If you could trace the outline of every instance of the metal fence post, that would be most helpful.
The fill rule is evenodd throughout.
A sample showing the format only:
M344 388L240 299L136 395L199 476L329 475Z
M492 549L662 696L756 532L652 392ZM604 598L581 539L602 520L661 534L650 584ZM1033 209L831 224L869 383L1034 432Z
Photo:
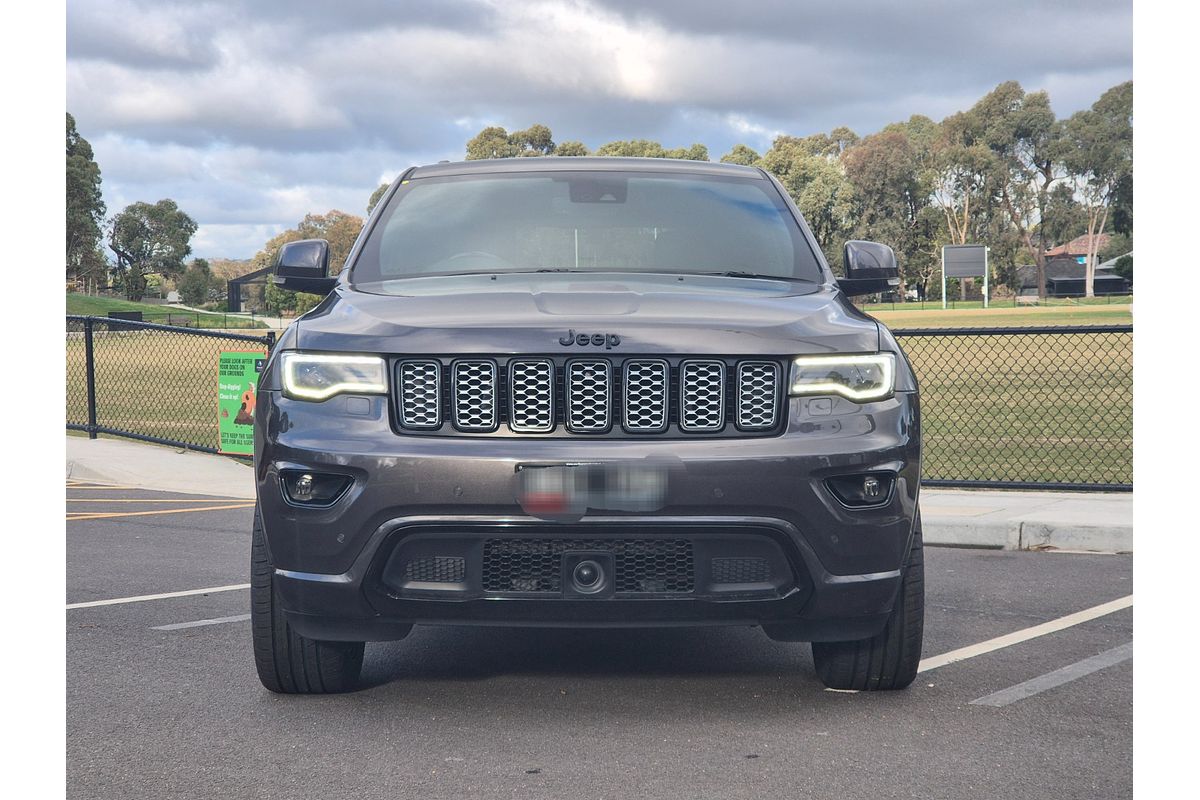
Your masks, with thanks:
M86 387L88 420L87 429L89 439L97 439L97 423L93 331L93 321L92 317L86 317L84 321Z

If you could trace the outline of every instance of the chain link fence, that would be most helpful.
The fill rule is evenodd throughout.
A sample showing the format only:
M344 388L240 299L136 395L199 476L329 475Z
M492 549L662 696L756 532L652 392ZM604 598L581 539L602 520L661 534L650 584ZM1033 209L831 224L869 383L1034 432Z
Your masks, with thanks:
M914 329L894 331L917 373L921 395L923 435L923 474L926 485L1008 488L1038 488L1128 490L1132 488L1132 325L949 329Z
M217 370L220 351L248 349L247 342L267 350L274 344L274 332L255 336L85 316L66 316L66 405L67 429L87 432L92 438L101 433L178 446L206 452L217 452Z
M1132 326L1060 326L1035 328L918 329L894 331L910 359L920 381L924 448L923 476L928 485L977 487L1129 490L1132 484ZM67 428L109 434L215 452L217 447L216 386L218 355L222 350L245 349L247 341L269 349L275 334L260 337L89 317L67 316Z

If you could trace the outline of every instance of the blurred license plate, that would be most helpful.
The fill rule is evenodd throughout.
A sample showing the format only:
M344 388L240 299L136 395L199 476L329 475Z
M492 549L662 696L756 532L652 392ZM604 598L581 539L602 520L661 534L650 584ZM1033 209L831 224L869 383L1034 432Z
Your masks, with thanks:
M588 510L652 511L662 507L665 500L668 471L660 465L622 464L521 465L518 469L518 499L524 511L536 516L580 516Z

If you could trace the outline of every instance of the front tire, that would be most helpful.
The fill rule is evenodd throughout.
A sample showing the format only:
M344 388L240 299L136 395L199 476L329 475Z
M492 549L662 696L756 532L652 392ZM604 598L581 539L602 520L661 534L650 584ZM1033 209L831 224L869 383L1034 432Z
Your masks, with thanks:
M258 676L264 687L275 693L334 693L348 691L356 686L361 670L365 646L363 642L332 642L309 639L295 632L288 623L280 606L273 568L268 561L261 517L256 506L252 534L251 591L251 617L254 655Z
M878 635L869 639L843 642L812 642L812 652L817 674L826 686L833 689L874 690L904 689L912 683L917 673L922 650L924 606L923 542L919 516L900 590L886 626Z

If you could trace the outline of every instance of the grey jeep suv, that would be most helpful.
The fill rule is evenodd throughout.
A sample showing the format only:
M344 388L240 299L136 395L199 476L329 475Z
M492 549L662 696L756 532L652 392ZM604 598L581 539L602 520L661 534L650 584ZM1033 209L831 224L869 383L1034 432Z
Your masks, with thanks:
M372 214L339 275L329 278L328 243L312 239L283 246L273 279L280 286L327 296L283 333L261 376L256 410L255 465L258 498L253 535L252 628L258 675L276 692L333 692L354 687L367 641L402 640L416 623L596 627L759 625L774 640L811 642L817 674L830 688L899 689L913 681L920 657L923 617L919 404L914 374L891 332L848 302L847 295L886 291L898 282L892 249L869 242L846 242L844 278L835 277L799 212L775 178L754 167L655 159L536 158L440 164L410 169L395 181Z

